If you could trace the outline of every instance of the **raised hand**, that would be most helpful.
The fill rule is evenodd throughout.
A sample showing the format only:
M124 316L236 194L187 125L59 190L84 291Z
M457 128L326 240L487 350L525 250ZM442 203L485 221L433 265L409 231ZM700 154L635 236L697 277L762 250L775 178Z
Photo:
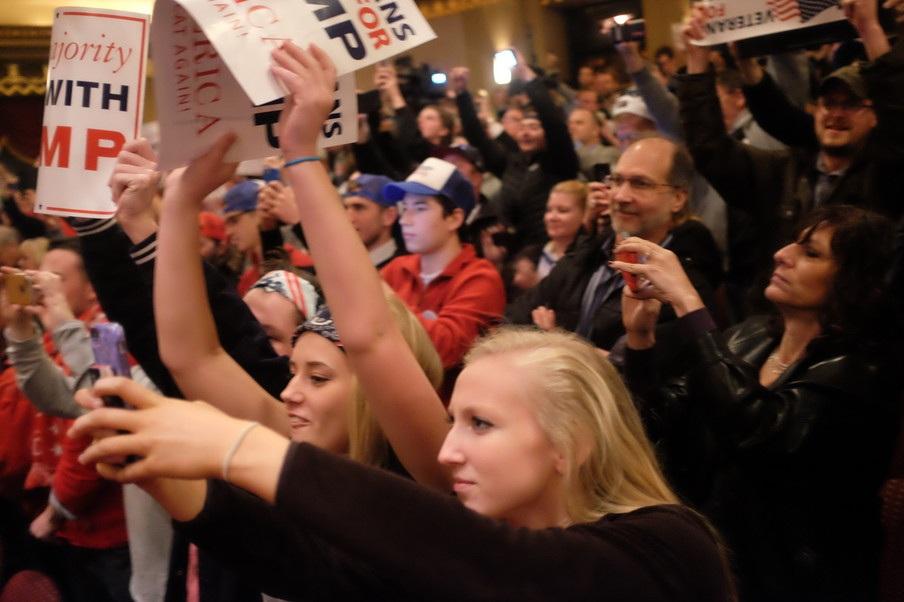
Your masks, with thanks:
M265 217L273 218L285 224L297 224L300 220L294 194L291 188L286 186L281 181L271 181L261 189L258 196L258 207Z
M463 66L457 66L452 68L449 75L449 90L456 95L462 94L463 92L467 91L468 87L470 72L468 68Z
M536 78L536 73L530 67L522 53L517 49L513 49L516 57L516 64L512 69L512 76L517 79L528 82Z
M687 60L687 72L692 75L706 72L709 65L708 52L707 48L696 43L705 37L705 26L707 18L704 8L694 5L689 16L685 18L680 32L685 45Z
M77 401L84 407L97 407L91 397L118 396L135 409L98 408L79 418L68 433L70 437L95 437L94 441L78 459L84 464L98 463L98 472L106 478L121 482L136 482L158 477L170 477L187 479L221 477L223 460L239 433L247 427L247 422L233 418L203 402L189 402L163 397L126 378L114 377L99 380L91 391L83 390L76 393ZM124 466L115 465L120 458L138 455L138 460ZM110 431L121 433L108 437Z
M630 237L617 245L615 249L616 253L633 252L644 259L642 263L631 263L620 261L611 261L610 266L614 269L631 273L641 277L643 283L633 295L637 298L642 299L655 298L662 302L671 304L679 317L694 310L702 308L703 304L678 259L674 253L649 241L635 237Z
M547 331L553 330L556 326L556 318L555 311L544 306L540 306L532 310L532 320L535 325L542 330Z
M224 162L225 156L236 139L236 134L229 132L221 136L201 155L195 159L186 167L177 169L171 172L166 179L165 202L173 202L188 203L199 210L202 202L208 195L229 180L234 174L237 164Z
M289 160L302 156L312 156L316 154L316 142L322 125L332 108L336 79L335 68L326 53L312 43L307 51L289 42L272 51L271 70L287 92L279 123L279 140L284 157Z
M655 330L662 304L658 299L639 296L631 291L629 286L625 286L622 290L622 320L626 330L628 346L633 349L643 349L651 347L655 344Z

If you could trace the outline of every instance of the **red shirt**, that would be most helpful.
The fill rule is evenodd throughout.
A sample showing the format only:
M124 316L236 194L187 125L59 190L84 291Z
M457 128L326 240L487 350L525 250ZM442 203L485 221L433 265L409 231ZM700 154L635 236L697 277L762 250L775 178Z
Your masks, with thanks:
M501 320L506 303L504 286L500 275L492 263L476 256L473 246L465 244L459 254L425 287L420 276L421 255L417 254L401 256L390 262L381 272L382 277L417 316L429 335L441 358L445 369L459 365L464 355L478 336Z

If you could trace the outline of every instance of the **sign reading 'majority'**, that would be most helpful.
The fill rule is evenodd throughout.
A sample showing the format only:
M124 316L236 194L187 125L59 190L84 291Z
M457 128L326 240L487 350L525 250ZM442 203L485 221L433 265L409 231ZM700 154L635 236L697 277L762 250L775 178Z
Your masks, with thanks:
M115 159L126 140L138 137L142 120L147 50L149 35L149 16L121 11L70 7L55 9L48 69L48 79L41 139L40 165L38 178L36 210L43 213L87 217L102 217L112 215L115 209L107 182L114 166Z

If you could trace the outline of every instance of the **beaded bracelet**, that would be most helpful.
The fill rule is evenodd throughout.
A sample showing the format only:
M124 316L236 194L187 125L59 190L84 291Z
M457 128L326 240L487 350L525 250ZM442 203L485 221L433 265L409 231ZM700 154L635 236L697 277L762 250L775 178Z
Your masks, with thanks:
M228 474L230 465L234 456L250 431L259 426L259 422L249 422L237 436L232 445L223 458L222 471L222 480L228 482Z
M303 156L285 162L283 167L286 168L303 163L307 162L320 161L320 156Z

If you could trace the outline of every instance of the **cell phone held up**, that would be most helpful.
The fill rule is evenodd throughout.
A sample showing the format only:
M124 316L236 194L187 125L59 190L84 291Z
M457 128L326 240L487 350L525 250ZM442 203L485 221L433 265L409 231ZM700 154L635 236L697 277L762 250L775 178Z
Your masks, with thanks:
M92 350L94 354L95 364L89 369L92 386L99 378L110 376L129 377L131 373L128 361L124 330L120 324L113 322L93 325L90 330ZM126 408L125 404L119 397L111 396L104 396L103 401L105 406L111 407Z
M626 263L639 263L639 256L637 252L622 251L615 253L616 260ZM638 282L637 275L626 271L620 270L620 272L625 283L633 293L638 290Z
M22 272L4 274L4 286L8 303L22 306L35 304L35 295L33 286L31 280Z
M594 182L603 182L611 173L611 166L607 163L596 163L591 166L592 173L592 177Z
M645 23L645 19L633 19L620 25L614 24L609 33L612 44L618 44L626 42L636 42L640 43L644 41L646 36Z

